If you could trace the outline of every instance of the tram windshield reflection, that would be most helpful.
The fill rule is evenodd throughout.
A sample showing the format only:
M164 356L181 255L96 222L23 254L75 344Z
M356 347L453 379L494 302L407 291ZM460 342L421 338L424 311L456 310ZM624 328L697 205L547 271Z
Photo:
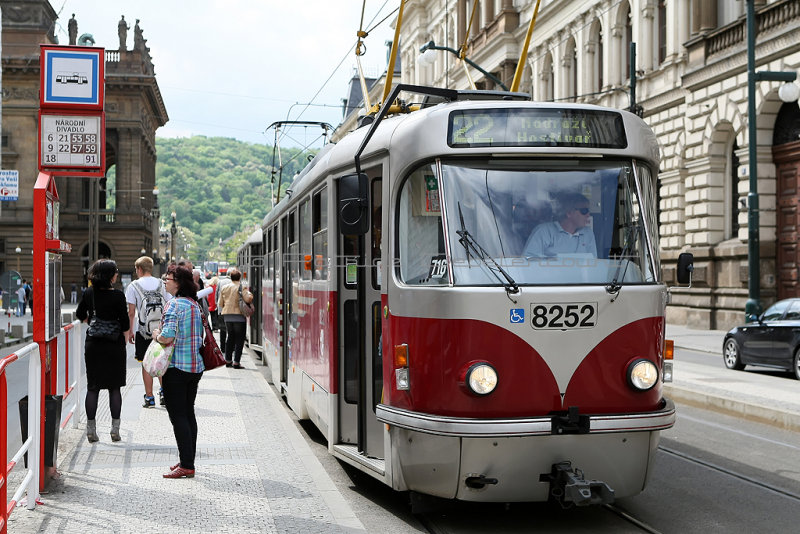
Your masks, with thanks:
M503 285L505 276L498 272L498 266L519 285L566 284L638 284L659 282L660 268L657 253L657 226L653 177L644 165L637 165L639 188L631 162L600 160L538 161L442 161L440 176L435 165L428 165L411 175L401 194L400 217L400 270L403 281L410 284ZM464 244L464 232L486 253L483 258ZM424 233L427 245L421 246L411 240Z

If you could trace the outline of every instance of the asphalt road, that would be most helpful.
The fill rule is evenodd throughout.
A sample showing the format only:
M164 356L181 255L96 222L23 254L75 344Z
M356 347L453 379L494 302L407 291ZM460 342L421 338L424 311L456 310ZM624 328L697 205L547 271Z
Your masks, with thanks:
M619 500L614 504L617 510L642 523L636 524L604 507L562 509L546 504L486 504L442 502L426 513L417 516L411 513L408 494L394 492L373 478L337 461L328 454L324 440L310 422L296 422L314 451L345 498L369 532L394 533L420 532L469 533L500 531L508 533L537 532L644 532L680 533L695 532L795 532L800 515L800 437L797 433L701 409L678 405L677 424L661 434L661 445L648 486L639 496ZM675 358L713 366L722 366L722 357L678 349ZM773 380L791 380L788 374L771 371L754 371L773 376Z

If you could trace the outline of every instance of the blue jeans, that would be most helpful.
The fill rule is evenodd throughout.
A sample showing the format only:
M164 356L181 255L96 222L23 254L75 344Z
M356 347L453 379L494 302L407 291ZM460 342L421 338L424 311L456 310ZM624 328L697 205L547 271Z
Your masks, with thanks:
M194 406L202 373L187 373L171 366L162 377L162 386L166 407L172 426L178 448L181 467L194 470L195 466L196 446L198 429Z

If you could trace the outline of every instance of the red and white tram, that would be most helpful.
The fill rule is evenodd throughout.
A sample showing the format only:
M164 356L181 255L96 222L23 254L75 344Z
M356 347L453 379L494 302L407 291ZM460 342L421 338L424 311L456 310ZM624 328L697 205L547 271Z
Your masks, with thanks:
M393 102L401 90L435 94L440 103L384 119L386 105L373 123L322 149L264 220L262 315L264 356L274 382L298 417L311 419L327 438L330 453L397 489L465 501L538 501L556 498L565 503L592 504L636 494L644 489L661 431L675 424L675 405L661 395L663 381L671 379L671 362L665 362L665 308L669 296L659 266L656 184L659 159L656 137L640 118L627 112L586 105L535 103L511 93L461 92L400 85L386 102ZM536 247L534 235L543 224L566 234ZM566 230L568 217L584 218L581 240ZM678 279L687 282L692 258L682 256Z

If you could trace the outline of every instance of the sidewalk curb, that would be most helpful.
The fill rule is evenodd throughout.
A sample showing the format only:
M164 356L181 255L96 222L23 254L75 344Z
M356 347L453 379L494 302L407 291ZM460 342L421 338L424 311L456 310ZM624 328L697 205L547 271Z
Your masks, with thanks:
M695 352L701 352L709 354L717 355L722 356L722 347L718 350L704 347L697 345L686 345L680 344L676 341L673 348L687 350Z
M31 334L27 334L21 339L14 338L11 340L7 340L3 342L0 346L0 348L6 348L15 346L20 345L25 345L31 343L33 335Z
M745 402L720 395L700 392L671 384L664 384L664 395L679 403L741 417L745 419L792 431L800 431L800 414L789 412L766 406Z

